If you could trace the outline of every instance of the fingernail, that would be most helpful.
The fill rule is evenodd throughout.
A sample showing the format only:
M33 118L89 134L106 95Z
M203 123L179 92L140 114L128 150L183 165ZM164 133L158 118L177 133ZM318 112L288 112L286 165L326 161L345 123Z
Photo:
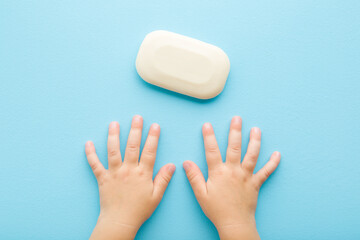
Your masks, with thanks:
M174 173L176 168L174 164L173 166L172 164L168 166L168 170L172 176Z
M118 123L114 121L115 122L111 122L109 126L109 128L117 128L118 124Z
M87 141L85 145L86 148L88 148L92 146L94 144L90 141Z
M203 134L212 134L213 132L212 125L209 123L205 123L203 126Z
M210 129L211 128L211 124L209 123L204 123L203 127L205 128L203 129Z
M253 127L255 128L252 128L253 133L258 134L260 133L260 129L257 127Z
M279 157L280 156L280 152L276 151L273 153L275 157Z
M234 116L233 119L233 123L240 123L241 121L241 117L237 116Z
M151 127L154 131L155 130L161 129L160 128L159 124L155 123L154 124L153 123Z
M134 128L142 128L143 124L142 117L139 115L135 115L132 120L131 127Z
M143 118L139 115L135 115L133 118L133 121L136 122L140 122L142 119Z
M188 162L184 162L183 165L184 170L187 171L190 169L190 164Z
M155 136L159 136L160 132L160 126L158 124L154 123L155 124L152 124L149 131L149 135Z

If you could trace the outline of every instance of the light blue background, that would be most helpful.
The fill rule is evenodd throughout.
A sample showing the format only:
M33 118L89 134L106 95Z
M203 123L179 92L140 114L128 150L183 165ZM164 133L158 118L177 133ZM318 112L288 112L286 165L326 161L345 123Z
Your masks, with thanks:
M84 142L93 139L102 162L106 165L106 141L108 124L114 120L120 121L123 152L133 114L141 114L145 120L145 134L153 121L161 124L162 132L155 171L168 162L176 163L177 171L158 209L139 231L137 239L219 239L216 230L203 214L193 195L182 168L182 162L187 159L195 161L206 175L206 168L200 127L208 120L214 125L221 151L225 154L228 126L233 115L243 116L244 144L246 150L250 127L259 126L263 132L263 142L258 168L264 165L273 151L279 150L284 156L278 169L261 190L256 214L258 229L263 239L360 239L359 221L360 209L360 95L360 0L340 0L206 1L185 0L149 1L26 1L0 0L0 235L0 239L87 239L95 224L99 209L98 188L84 154ZM199 101L163 90L145 83L137 75L134 64L138 49L145 35L156 29L164 29L193 37L219 46L229 55L231 70L225 89L219 97L209 101Z

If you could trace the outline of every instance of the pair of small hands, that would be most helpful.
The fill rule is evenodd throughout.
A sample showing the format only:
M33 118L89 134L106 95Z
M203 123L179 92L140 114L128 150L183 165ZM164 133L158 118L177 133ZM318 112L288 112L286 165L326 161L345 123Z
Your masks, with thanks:
M100 197L100 213L97 224L91 236L91 240L102 239L134 239L137 232L141 225L149 218L160 202L175 170L175 164L167 164L161 168L153 181L153 168L155 161L160 131L160 125L152 124L139 161L143 120L141 116L133 117L123 162L121 157L119 136L120 128L118 122L112 122L109 127L108 144L108 170L104 168L97 156L92 142L87 142L85 148L88 161L98 182ZM231 122L227 148L226 161L222 161L221 156L211 124L207 123L203 125L203 133L205 150L208 167L208 180L205 180L199 168L194 162L186 161L182 164L197 199L206 216L213 222L219 233L221 239L225 240L240 239L260 239L256 229L255 216L258 194L260 187L277 167L280 161L280 153L275 151L265 166L255 174L253 173L260 151L261 133L259 128L252 128L248 148L243 161L241 163L241 131L242 121L240 117L233 117Z

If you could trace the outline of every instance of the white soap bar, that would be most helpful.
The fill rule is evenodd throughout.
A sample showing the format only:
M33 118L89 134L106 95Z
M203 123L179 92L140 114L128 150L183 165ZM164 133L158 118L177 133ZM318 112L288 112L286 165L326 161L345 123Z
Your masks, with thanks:
M224 51L215 46L195 39L171 32L159 30L150 33L146 36L141 45L136 60L136 69L141 78L147 82L163 88L200 99L208 99L217 96L223 89L229 73L230 67L230 63L228 58Z

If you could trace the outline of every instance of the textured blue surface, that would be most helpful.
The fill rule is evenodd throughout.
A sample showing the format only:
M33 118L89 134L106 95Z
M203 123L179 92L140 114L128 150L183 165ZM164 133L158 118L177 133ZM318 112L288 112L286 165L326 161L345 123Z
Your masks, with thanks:
M228 126L233 115L243 116L244 142L248 141L249 129L257 125L263 130L263 143L258 168L264 164L275 149L284 155L278 169L261 190L256 217L259 231L263 239L360 239L359 221L360 211L360 93L360 0L333 0L214 1L174 0L160 1L26 1L0 0L0 235L0 239L87 239L94 227L99 210L98 187L84 156L84 142L93 139L102 162L106 165L106 141L108 124L113 120L120 121L123 152L133 114L141 114L145 120L144 134L152 122L158 122L163 128L155 171L165 163L174 162L178 169L159 207L138 233L137 240L148 239L219 239L216 230L203 214L194 197L181 166L183 160L192 159L207 173L200 128L206 120L213 123L221 150L225 152ZM135 68L135 58L141 42L146 34L156 29L165 29L196 38L220 46L228 55L231 62L231 70L227 84L221 96L209 101L199 101L157 88L143 82L137 75Z

